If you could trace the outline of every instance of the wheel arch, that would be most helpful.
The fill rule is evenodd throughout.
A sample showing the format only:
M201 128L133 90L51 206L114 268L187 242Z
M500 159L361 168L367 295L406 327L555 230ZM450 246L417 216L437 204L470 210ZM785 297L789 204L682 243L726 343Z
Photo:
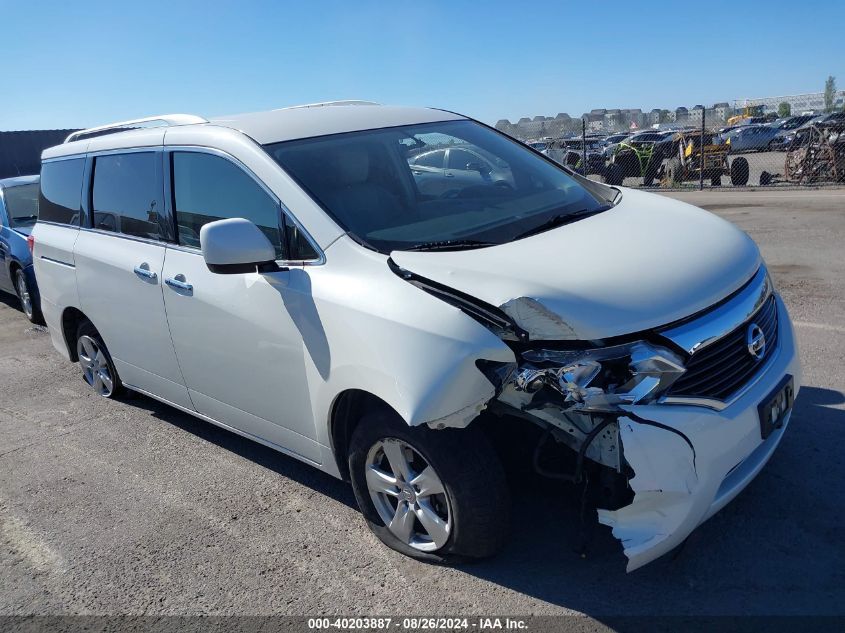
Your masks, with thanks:
M371 392L362 389L352 388L339 393L334 400L330 409L329 424L329 436L332 451L339 473L344 481L350 480L347 456L352 435L359 422L366 413L376 410L385 410L402 419L398 412L384 400Z
M62 313L61 322L62 333L69 355L71 361L74 362L78 361L78 356L76 350L75 340L76 332L80 324L84 320L91 321L82 311L75 307L71 306L64 309Z

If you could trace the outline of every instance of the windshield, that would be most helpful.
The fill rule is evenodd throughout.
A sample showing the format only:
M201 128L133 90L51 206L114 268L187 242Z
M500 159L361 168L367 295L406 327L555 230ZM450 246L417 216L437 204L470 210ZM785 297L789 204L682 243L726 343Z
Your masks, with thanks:
M17 227L20 228L33 226L37 219L39 186L38 182L29 184L20 185L4 188L3 194L11 228Z
M371 130L266 145L264 149L318 201L343 229L365 244L383 253L414 248L424 250L426 244L451 245L457 248L507 243L556 218L559 223L608 208L618 191L573 176L514 140L477 123L463 120Z

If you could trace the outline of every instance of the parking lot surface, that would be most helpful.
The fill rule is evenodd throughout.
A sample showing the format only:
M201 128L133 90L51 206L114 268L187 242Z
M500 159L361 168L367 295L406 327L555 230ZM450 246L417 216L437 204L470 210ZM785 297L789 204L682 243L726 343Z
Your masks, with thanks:
M363 524L349 486L301 463L143 397L112 403L90 393L77 368L58 356L43 329L31 326L8 294L0 302L0 614L362 614L367 615L584 614L596 619L641 614L833 614L845 612L845 453L842 449L845 402L845 191L825 191L691 192L670 195L710 209L749 232L758 243L795 322L804 370L804 382L788 432L770 463L744 493L692 535L683 550L627 575L621 548L607 528L596 526L585 558L578 555L578 519L569 495L550 485L515 491L514 532L508 548L495 559L453 568L417 563L382 546Z

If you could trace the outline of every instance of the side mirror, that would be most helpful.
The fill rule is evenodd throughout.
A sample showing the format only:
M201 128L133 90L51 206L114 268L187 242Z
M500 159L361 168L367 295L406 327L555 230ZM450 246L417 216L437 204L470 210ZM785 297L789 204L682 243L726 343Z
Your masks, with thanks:
M205 262L210 271L219 274L239 274L251 272L261 269L275 269L276 250L264 233L251 221L241 218L232 218L210 222L200 229L200 245Z

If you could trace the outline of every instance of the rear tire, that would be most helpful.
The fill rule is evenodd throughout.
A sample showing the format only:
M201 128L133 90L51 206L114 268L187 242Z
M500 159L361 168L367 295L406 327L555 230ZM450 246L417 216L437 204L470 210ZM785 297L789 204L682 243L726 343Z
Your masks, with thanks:
M655 153L647 165L643 177L643 186L647 187L651 187L659 172L662 163L662 159L658 157L656 153Z
M621 165L614 163L607 168L606 184L613 186L622 186L624 179L624 172Z
M97 395L110 399L114 399L123 393L124 389L107 348L101 337L91 322L85 318L80 324L77 330L76 346L78 361L83 374L83 378Z
M418 560L441 563L493 556L502 548L509 534L510 502L506 478L500 460L484 434L477 428L434 430L424 426L411 428L391 410L379 410L367 414L360 420L351 439L348 460L353 489L362 514L373 533L390 548Z
M735 186L744 186L748 183L750 171L748 161L743 157L738 157L733 160L730 165L730 174L731 184Z
M31 323L40 325L44 325L43 317L40 308L24 272L23 269L17 269L15 273L15 287L17 295L21 303L22 311Z

